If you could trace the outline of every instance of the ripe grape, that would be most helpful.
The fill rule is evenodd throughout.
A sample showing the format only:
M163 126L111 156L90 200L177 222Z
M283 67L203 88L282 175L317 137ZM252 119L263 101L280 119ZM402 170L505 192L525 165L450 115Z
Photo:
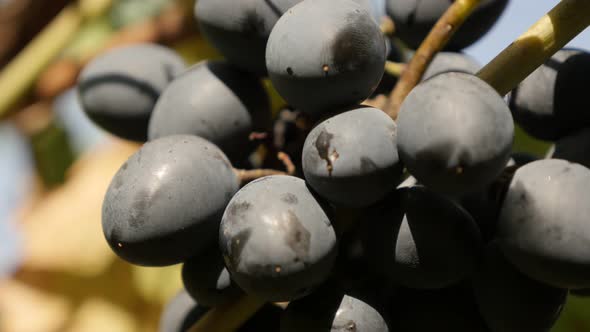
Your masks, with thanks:
M281 317L281 332L307 331L312 332L335 331L376 332L388 332L389 328L383 316L373 307L369 304L358 298L345 293L337 288L328 286L323 286L320 290L305 298L291 302Z
M386 7L385 0L353 0L360 5L364 6L364 7L372 16L376 23L380 24L382 19L382 18L386 16Z
M169 83L187 67L184 62L173 50L154 44L139 44L131 46L119 47L99 56L87 65L79 76L78 83L79 100L84 111L94 122L111 133L120 137L137 141L146 141L148 122L154 106L160 94Z
M402 105L398 120L398 151L402 161L412 175L425 185L436 191L453 195L459 195L480 190L490 183L502 172L510 157L514 133L514 127L510 112L504 101L492 87L475 76L466 73L450 72L438 75L419 84L407 97Z
M559 51L544 64L531 74L511 93L510 106L515 120L527 133L539 139L553 141L570 134L590 125L590 101L587 97L587 88L590 84L590 53L573 49L564 49Z
M198 254L210 245L214 243L222 213L231 198L238 188L238 181L230 163L221 150L211 143L199 137L186 135L178 135L161 138L147 143L138 151L128 159L115 175L107 191L102 207L102 225L104 234L113 251L123 259L138 265L157 266L175 264Z
M278 332L280 329L280 320L283 310L279 307L273 304L265 304L261 309L238 329L237 332Z
M580 289L570 290L569 293L570 294L577 297L590 297L590 289L584 288L585 289Z
M549 286L530 279L522 274L506 260L496 246L492 245L486 250L485 259L473 280L473 287L478 307L491 332L526 332L549 331L559 316L566 299L567 291Z
M265 52L268 38L274 26L278 20L289 8L303 0L257 0L245 1L223 0L197 0L195 6L195 15L200 31L209 42L222 53L229 62L247 71L260 75L266 75Z
M396 26L396 36L406 43L411 48L417 49L438 20L452 3L452 1L434 0L387 0L387 12L395 22ZM456 51L467 47L479 39L488 32L500 16L504 10L509 1L507 0L482 0L478 7L465 22L455 34L448 44L447 49Z
M405 287L425 289L431 289L447 287L469 277L474 271L479 262L483 246L483 240L475 222L469 214L453 201L422 186L415 186L399 189L385 201L368 213L364 221L368 230L365 241L375 266L383 267L396 282Z
M438 290L416 290L400 288L393 298L391 326L391 331L416 332L436 331L463 332L489 332L477 309L472 290L466 284L460 284L455 286Z
M476 61L469 56L461 53L451 52L440 52L435 56L427 68L423 76L423 80L427 79L442 73L449 72L462 72L470 74L476 74L481 67Z
M360 106L330 118L316 126L307 137L303 150L303 170L307 183L323 197L334 204L355 207L364 207L374 203L393 190L400 181L402 170L397 151L396 140L396 126L394 121L382 111L371 107Z
M181 290L166 306L160 318L159 328L158 332L185 332L206 313L207 309L196 303L188 294L185 290Z
M546 159L527 164L516 171L510 185L501 209L496 240L509 261L530 278L561 288L585 288L590 286L590 230L587 226L587 217L590 213L587 191L590 186L590 170L580 165L561 160Z
M379 27L364 7L351 0L344 0L336 2L329 0L306 0L290 9L276 24L269 38L266 53L266 63L270 79L279 93L288 103L304 112L317 115L323 112L358 103L365 99L375 90L384 72L385 56L385 42Z
M590 169L590 129L587 128L580 131L561 138L555 143L554 150L550 153L549 157L555 159L563 159L572 162L578 163Z
M232 161L237 162L242 158L246 156L253 146L248 139L249 134L254 131L264 131L270 127L270 107L268 97L262 85L257 77L239 70L224 62L218 61L206 61L196 65L172 82L164 91L155 106L153 114L149 124L149 140L161 137L179 134L190 134L200 136L214 143L226 153Z
M232 280L229 273L224 265L223 259L216 245L214 247L197 256L191 258L184 262L182 269L182 278L185 289L200 305L212 307L222 304L237 298L242 292Z
M268 301L286 301L305 296L326 279L331 270L336 257L337 247L335 232L325 210L309 190L303 180L289 176L268 176L250 183L241 189L231 200L224 213L219 234L220 247L227 267L236 283L246 292Z

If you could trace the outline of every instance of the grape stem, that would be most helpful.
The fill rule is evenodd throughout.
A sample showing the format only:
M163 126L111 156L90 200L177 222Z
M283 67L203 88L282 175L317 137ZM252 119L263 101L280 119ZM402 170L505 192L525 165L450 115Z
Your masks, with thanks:
M434 26L420 46L410 61L390 95L389 100L384 110L387 114L395 120L398 114L402 103L405 98L410 92L420 81L425 71L437 52L443 49L454 34L479 4L481 0L456 0L447 10Z
M407 65L403 63L395 62L387 60L385 64L385 72L390 75L396 77L401 77L407 67Z
M477 76L492 86L502 96L507 94L544 62L590 25L590 0L563 0L544 16L482 69L478 72Z
M392 37L395 33L395 24L393 20L389 17L388 16L384 16L381 20L380 24L380 28L382 32L385 36Z
M296 171L296 167L295 166L288 155L282 151L277 154L277 159L281 161L284 164L286 171L281 171L273 169L255 169L251 170L235 169L234 170L240 182L241 187L242 186L252 181L266 176L277 175L294 175Z
M277 157L277 159L281 161L284 164L286 171L287 174L293 176L296 172L296 168L291 159L287 153L280 151L282 152L278 152Z

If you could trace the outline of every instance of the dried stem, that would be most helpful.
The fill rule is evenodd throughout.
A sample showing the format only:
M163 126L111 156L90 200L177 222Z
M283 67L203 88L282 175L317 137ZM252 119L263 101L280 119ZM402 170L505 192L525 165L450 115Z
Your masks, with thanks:
M266 176L277 175L288 175L286 172L272 169L258 169L248 170L238 169L234 169L234 173L235 172L240 182L241 187L242 186L252 181Z
M286 171L281 171L273 169L255 169L251 170L235 169L234 170L242 186L252 181L266 176L277 175L294 175L296 171L296 168L287 154L283 152L278 152L277 159L281 161L285 165Z
M504 50L476 75L488 83L498 91L500 95L505 95L515 87L556 52L566 45L572 39L590 25L590 0L563 0L538 21L526 32Z
M420 81L426 69L432 60L436 53L443 49L450 39L481 1L479 0L456 0L438 21L415 53L390 96L388 104L384 111L394 119L396 119L403 100Z
M296 168L288 154L283 152L279 152L277 155L277 159L281 161L284 165L286 170L287 175L295 175L296 171Z

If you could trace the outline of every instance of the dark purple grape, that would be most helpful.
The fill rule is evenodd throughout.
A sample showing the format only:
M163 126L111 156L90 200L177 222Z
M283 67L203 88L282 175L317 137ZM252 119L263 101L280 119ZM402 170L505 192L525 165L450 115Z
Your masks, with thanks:
M427 79L442 73L451 72L461 72L475 75L479 71L481 67L474 59L469 56L462 53L450 52L441 52L436 54L429 66L427 68L423 76L423 80Z
M157 266L176 264L198 254L215 243L218 227L223 211L238 187L238 181L230 163L221 150L211 143L197 136L179 135L161 138L147 143L138 151L128 159L115 175L106 193L102 208L102 228L108 243L116 254L129 262L140 265Z
M584 51L571 49L564 49L559 51L544 64L526 78L511 94L510 105L515 121L529 134L539 139L553 141L576 132L590 125L590 100L587 96L587 88L590 84L590 53Z
M492 245L487 249L484 261L472 282L475 296L478 307L491 332L548 332L556 322L565 303L567 295L567 290L555 288L530 279L515 269L503 256L499 249Z
M416 332L448 331L453 332L489 332L477 309L474 296L471 289L468 285L461 284L453 287L437 290L414 290L402 288L395 294L390 312L392 316L391 325L391 331Z
M155 104L161 93L170 82L186 68L185 62L172 50L156 44L139 44L130 46L120 47L109 51L99 56L86 65L79 77L77 87L82 108L91 120L109 132L123 138L138 141L147 141L148 122Z
M276 24L269 38L266 53L266 63L270 79L281 96L291 105L304 112L316 115L363 101L375 90L384 72L385 56L385 42L379 27L365 8L352 0L340 0L337 5L331 0L307 0L291 8Z
M236 283L247 293L265 300L274 302L292 300L307 295L317 286L325 281L331 271L336 257L337 247L336 235L324 207L320 204L301 179L289 176L270 176L253 181L241 189L232 199L224 213L219 234L219 242L226 265Z
M590 297L590 288L586 289L586 288L584 289L580 289L570 290L569 293L570 294L577 297L583 297L585 298Z
M159 328L158 332L185 332L205 314L208 309L197 304L188 294L185 290L181 290L166 306L160 318Z
M578 163L590 169L590 129L587 128L582 130L561 138L555 143L553 151L547 156L550 158L568 160L568 161Z
M491 183L503 170L509 160L514 136L514 127L510 112L502 97L489 85L474 75L456 72L451 72L438 75L419 84L408 96L402 105L398 120L398 150L401 160L411 174L421 183L436 191L453 195L460 195L481 190Z
M496 240L506 257L522 272L531 278L559 288L590 288L590 230L587 226L590 213L590 204L588 204L588 188L590 188L590 170L583 166L562 160L547 159L530 163L518 169L514 175L503 203L500 215Z
M470 277L479 263L483 246L481 234L471 216L454 202L421 186L414 186L400 189L386 200L369 210L363 221L366 228L365 243L373 264L378 269L383 268L395 282L405 287L424 289L444 288Z
M283 309L273 304L266 304L238 329L237 332L280 332L280 321Z
M315 127L307 137L303 150L303 170L307 183L324 198L337 205L352 207L365 207L376 202L381 199L389 192L395 189L401 178L402 168L397 152L396 137L396 123L382 111L374 108L361 106L349 111L339 114L324 121Z
M202 137L214 143L224 151L232 161L238 162L247 156L254 146L248 139L249 134L254 131L267 131L270 126L270 108L268 96L258 78L220 61L205 61L196 65L172 82L164 91L156 104L149 125L149 140L171 135L188 134Z
M195 16L199 26L199 30L210 43L221 52L228 61L245 70L260 75L266 75L265 52L268 38L276 22L290 8L303 0L255 0L245 1L223 0L197 0L195 6Z
M216 245L214 247L197 256L191 258L184 262L182 269L182 278L185 289L198 303L204 306L213 307L228 302L237 298L242 292L236 284L232 281L229 273L224 265L223 258Z
M291 302L283 314L281 321L281 332L298 332L302 331L317 332L325 332L329 331L338 332L345 332L349 331L362 332L388 332L389 328L383 316L373 307L369 304L358 298L347 294L335 287L323 286L320 290L305 298Z
M387 0L387 13L394 21L396 25L396 36L405 42L411 48L417 49L435 24L453 2L448 0ZM448 44L447 49L456 51L465 48L478 40L489 31L501 15L509 2L508 0L482 0L479 6L465 22L451 39Z

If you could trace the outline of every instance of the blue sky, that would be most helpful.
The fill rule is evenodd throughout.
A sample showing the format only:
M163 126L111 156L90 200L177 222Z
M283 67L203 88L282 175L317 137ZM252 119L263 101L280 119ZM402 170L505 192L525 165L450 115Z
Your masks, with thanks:
M483 38L465 51L474 57L483 65L490 61L501 51L532 25L559 2L558 0L511 0L503 15L491 31ZM587 29L568 45L573 46L587 50L590 50L590 29Z

